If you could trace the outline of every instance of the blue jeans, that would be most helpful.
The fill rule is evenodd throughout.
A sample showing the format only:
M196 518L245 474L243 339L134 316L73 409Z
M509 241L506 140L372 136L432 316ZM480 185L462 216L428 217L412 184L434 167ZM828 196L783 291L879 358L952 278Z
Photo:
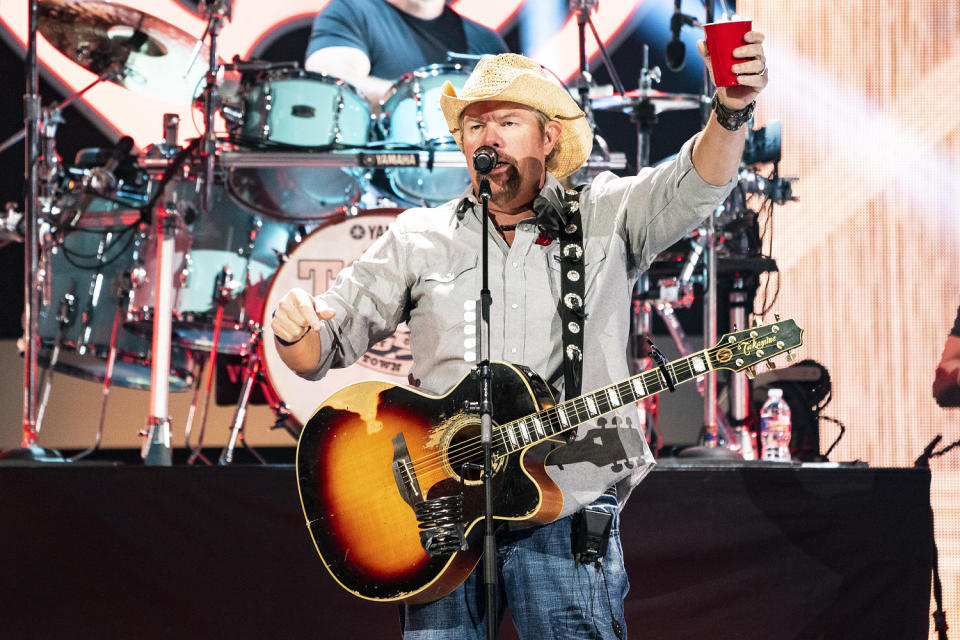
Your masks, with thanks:
M502 533L497 536L498 595L497 625L502 621L505 608L509 606L520 640L617 640L611 622L615 618L622 627L626 639L623 605L629 586L624 564L619 535L619 515L615 496L605 494L589 506L610 512L613 516L608 547L600 569L596 564L577 563L571 550L573 515L539 527ZM421 605L404 605L401 613L404 640L485 640L485 592L481 562L468 579L453 592L437 601Z

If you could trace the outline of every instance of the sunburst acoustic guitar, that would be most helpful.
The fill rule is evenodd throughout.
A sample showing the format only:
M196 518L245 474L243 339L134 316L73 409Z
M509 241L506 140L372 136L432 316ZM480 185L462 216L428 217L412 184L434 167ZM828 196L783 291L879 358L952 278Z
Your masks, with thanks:
M444 396L433 396L385 382L368 381L350 385L329 396L303 428L297 449L297 477L302 506L312 540L327 569L343 588L361 598L379 601L429 602L454 590L475 567L481 555L483 527L482 453L479 415L470 409L479 397L479 379L468 374ZM493 395L494 519L550 523L561 513L563 499L544 469L547 457L579 424L717 369L741 371L802 345L802 331L792 319L773 323L727 334L714 346L557 405L545 381L525 367L498 362L491 363Z

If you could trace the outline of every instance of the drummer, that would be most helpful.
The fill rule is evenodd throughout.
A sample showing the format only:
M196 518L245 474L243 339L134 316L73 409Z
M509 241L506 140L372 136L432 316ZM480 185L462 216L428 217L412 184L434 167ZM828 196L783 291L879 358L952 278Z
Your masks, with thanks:
M447 62L447 52L474 54L494 54L508 52L507 44L497 33L456 13L446 5L446 0L331 0L327 7L316 16L306 54L305 67L308 71L325 73L344 79L358 88L374 105L378 104L398 77L430 64Z

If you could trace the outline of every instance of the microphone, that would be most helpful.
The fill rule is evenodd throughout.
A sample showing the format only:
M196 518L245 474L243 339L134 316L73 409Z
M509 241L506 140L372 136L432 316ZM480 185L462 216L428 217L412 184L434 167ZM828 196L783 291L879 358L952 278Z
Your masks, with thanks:
M672 34L672 38L666 47L665 63L668 69L674 72L678 72L684 67L685 61L685 45L680 38L681 31L683 26L700 26L699 21L694 17L681 12L681 6L682 0L674 0L674 12L670 21L670 29Z
M482 175L488 175L498 163L498 158L496 150L489 146L484 145L476 149L473 154L473 166L476 172Z
M116 188L116 181L115 172L120 164L130 153L134 144L133 138L124 135L117 142L103 166L92 168L83 181L84 192L77 200L73 206L73 211L67 222L66 227L75 225L94 199L95 195L105 195Z

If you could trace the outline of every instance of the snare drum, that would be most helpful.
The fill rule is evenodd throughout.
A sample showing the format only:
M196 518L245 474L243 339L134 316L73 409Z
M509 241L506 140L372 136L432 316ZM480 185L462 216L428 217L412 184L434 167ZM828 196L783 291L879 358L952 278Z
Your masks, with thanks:
M322 399L345 385L359 381L375 379L406 385L412 365L408 329L403 324L393 336L376 344L354 364L342 369L331 369L321 381L308 381L295 374L281 360L275 347L269 316L290 289L297 287L317 295L327 290L341 270L360 256L391 224L400 210L396 209L373 210L350 217L341 216L315 230L291 252L289 258L276 273L267 293L263 320L264 368L273 387L300 424L306 424Z
M351 85L331 76L295 69L284 69L263 74L242 89L242 116L239 123L231 127L231 140L241 148L254 149L274 148L300 151L341 145L363 147L368 143L371 123L371 111L368 101ZM323 219L335 213L337 208L357 204L363 192L363 171L353 167L335 168L232 168L226 181L232 195L255 212L278 219L303 221Z
M181 346L207 351L212 348L215 316L219 298L225 302L218 353L244 354L251 332L251 324L261 316L260 301L253 292L273 275L287 249L295 242L297 231L295 226L253 216L240 207L217 185L209 212L199 212L199 182L182 180L175 188L174 206L193 217L192 221L182 224L174 232L173 341ZM135 241L136 275L127 319L131 328L145 335L151 333L155 293L156 239L154 233L143 233Z
M59 335L61 349L55 369L67 374L99 382L104 380L114 325L117 321L117 354L111 384L136 389L150 389L150 340L122 329L122 316L129 287L129 274L133 264L132 242L139 232L134 226L119 230L85 229L69 233L61 243L45 253L49 282L49 304L41 305L38 316L38 335L44 348L39 361L48 367L52 349ZM190 355L180 347L174 347L171 356L170 391L182 391L188 389L192 381Z
M470 71L460 65L431 65L401 77L385 95L379 125L385 141L405 143L432 148L438 151L459 151L440 108L441 88L448 79L458 91L462 89ZM388 169L387 174L392 188L396 195L406 201L420 205L436 206L461 195L471 182L466 168L436 168L432 170L411 167Z

